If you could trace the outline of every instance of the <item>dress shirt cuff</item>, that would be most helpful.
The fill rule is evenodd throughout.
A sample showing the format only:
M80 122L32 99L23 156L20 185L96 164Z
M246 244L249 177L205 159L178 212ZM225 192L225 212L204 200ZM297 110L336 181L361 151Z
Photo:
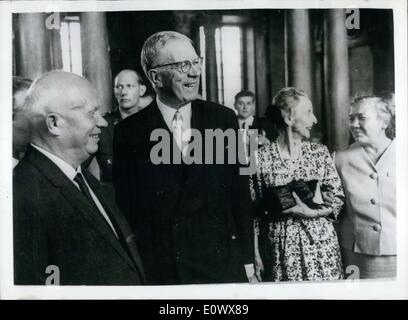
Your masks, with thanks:
M252 278L255 274L255 271L254 264L246 264L244 265L246 274L248 279Z

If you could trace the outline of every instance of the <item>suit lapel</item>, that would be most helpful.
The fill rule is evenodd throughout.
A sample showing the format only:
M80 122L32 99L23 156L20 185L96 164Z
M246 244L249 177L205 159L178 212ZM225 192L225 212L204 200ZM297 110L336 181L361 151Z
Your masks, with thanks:
M252 125L249 126L249 129L259 129L259 124L260 126L258 118L254 116L254 119Z
M75 186L55 164L45 156L38 151L31 147L28 149L28 158L43 174L47 179L57 187L59 187L62 195L75 210L80 213L93 229L107 241L128 264L135 270L135 265L134 265L116 237L115 235L102 216L95 208L82 194Z
M205 164L199 165L192 163L194 164L188 165L183 164L186 176L185 187L181 191L181 195L179 204L179 208L185 208L185 203L194 203L192 194L191 194L194 189L190 186L194 186L196 182L200 180L200 168ZM200 151L204 161L205 157L204 150L204 145L205 130L206 128L210 129L210 127L206 125L206 114L203 106L200 100L192 101L191 127L191 129L198 130L203 138L203 142L202 147ZM177 212L181 212L183 210L177 210Z
M105 197L104 191L101 185L92 177L90 173L85 170L83 172L87 181L91 188L98 198L99 200L106 210L110 210L111 213L110 218L114 220L114 225L118 226L119 230L115 230L117 231L119 237L122 237L124 245L128 247L130 253L137 267L140 271L144 270L143 269L141 259L135 246L129 245L128 239L132 236L129 228L124 218L117 208L117 207L108 202L104 201ZM128 255L122 249L119 253L125 253L124 258L128 261ZM143 272L142 271L141 274L142 276Z

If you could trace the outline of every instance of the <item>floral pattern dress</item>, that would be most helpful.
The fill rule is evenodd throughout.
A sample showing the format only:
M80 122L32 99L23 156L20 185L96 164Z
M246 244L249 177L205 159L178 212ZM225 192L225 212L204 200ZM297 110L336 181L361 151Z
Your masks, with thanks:
M257 171L255 175L250 178L251 197L257 209L258 214L255 220L255 232L258 236L259 252L264 266L263 281L334 280L342 279L343 275L340 250L337 235L333 225L343 205L344 195L340 180L327 147L317 143L301 142L301 154L298 160L283 159L280 154L277 143L274 142L259 149L256 154ZM303 218L292 215L284 215L277 219L267 219L271 213L262 206L263 196L266 192L266 188L286 185L294 180L318 181L318 187L331 192L334 197L332 205L332 214L326 217L312 218Z

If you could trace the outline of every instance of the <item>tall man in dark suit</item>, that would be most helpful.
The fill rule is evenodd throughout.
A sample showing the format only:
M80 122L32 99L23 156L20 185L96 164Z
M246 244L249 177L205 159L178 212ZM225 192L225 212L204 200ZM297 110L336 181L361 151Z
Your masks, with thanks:
M43 75L33 83L29 91L26 102L26 111L30 122L31 132L31 144L24 157L15 168L13 178L14 258L15 284L24 285L44 285L52 276L54 283L65 285L136 285L145 283L140 258L128 225L113 201L93 176L81 168L80 164L97 150L100 132L107 124L100 114L96 91L86 79L74 74L60 71L53 71Z
M144 262L147 279L151 284L177 284L255 281L253 266L253 220L246 176L240 176L238 163L228 164L227 159L221 164L186 164L183 160L182 164L154 164L149 154L157 142L151 141L151 134L157 129L167 132L174 140L173 148L182 149L182 143L189 142L189 129L196 129L203 138L205 129L218 129L236 132L238 128L234 112L226 107L197 99L202 59L198 57L190 39L176 32L165 31L154 34L146 40L142 50L142 66L157 95L156 99L147 107L116 125L114 135L114 180L118 203L126 213L131 225L134 229L141 255ZM226 152L228 147L224 145L215 152ZM176 137L180 136L185 138L183 142ZM203 149L193 151L203 154Z

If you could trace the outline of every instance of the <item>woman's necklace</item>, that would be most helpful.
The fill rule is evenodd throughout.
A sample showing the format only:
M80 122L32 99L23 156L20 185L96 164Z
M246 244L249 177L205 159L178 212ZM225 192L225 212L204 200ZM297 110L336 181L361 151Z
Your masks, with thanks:
M278 140L276 142L278 154L282 163L289 171L295 175L295 172L298 168L299 164L302 159L301 141L296 147L295 146L297 152L294 152L295 157L291 157L286 159L283 157Z

